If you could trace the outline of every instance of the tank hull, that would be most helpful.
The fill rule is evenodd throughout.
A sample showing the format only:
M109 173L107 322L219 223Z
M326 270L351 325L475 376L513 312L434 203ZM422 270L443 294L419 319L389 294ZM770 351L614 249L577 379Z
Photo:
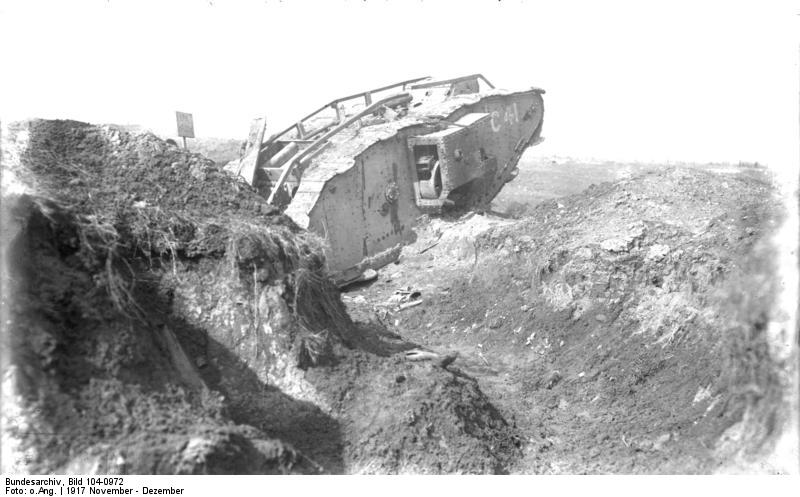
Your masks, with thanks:
M377 269L397 259L403 245L415 241L413 228L416 220L425 213L438 213L447 208L486 207L505 184L515 177L519 159L526 148L537 141L541 132L543 108L542 94L536 90L505 95L492 95L462 106L443 116L439 124L414 123L401 127L389 127L369 145L352 157L330 154L318 160L334 167L319 167L305 172L293 199L286 211L299 225L323 237L329 246L327 257L330 272L342 281L351 280L367 268ZM423 179L416 162L415 149L437 147L439 186L427 189L436 175ZM473 117L468 125L459 123L467 116Z
M503 186L517 175L517 165L524 150L540 141L544 113L543 90L536 89L514 92L495 89L480 73L442 81L418 78L338 99L325 105L263 142L264 122L255 122L243 158L230 168L267 194L270 202L280 206L300 226L325 238L328 270L340 282L352 280L368 268L377 269L397 259L403 246L415 240L414 226L420 216L455 209L485 209Z

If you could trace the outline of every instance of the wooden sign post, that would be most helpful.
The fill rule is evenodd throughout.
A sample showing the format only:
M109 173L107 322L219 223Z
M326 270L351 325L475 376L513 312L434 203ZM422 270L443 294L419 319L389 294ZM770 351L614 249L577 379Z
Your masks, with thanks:
M194 138L193 117L191 113L187 113L176 111L177 128L178 132L178 136L182 137L184 149L187 149L186 138Z

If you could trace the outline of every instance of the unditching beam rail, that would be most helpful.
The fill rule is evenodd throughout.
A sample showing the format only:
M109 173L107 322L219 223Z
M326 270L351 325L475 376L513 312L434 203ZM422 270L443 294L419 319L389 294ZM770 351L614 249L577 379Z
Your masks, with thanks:
M286 163L278 180L272 187L268 201L269 203L273 203L276 194L283 186L288 176L297 164L299 164L305 159L311 156L315 151L332 137L351 125L363 117L374 113L385 106L390 107L401 103L410 101L411 97L410 93L400 93L385 98L379 101L375 102L330 130L321 136L306 148L299 152Z
M372 105L372 94L398 87L402 87L403 89L407 86L429 78L428 76L403 81L377 88L336 99L322 106L301 119L301 120L291 125L274 135L261 145L261 150L264 151L270 145L295 128L300 139L307 138L303 124L320 113L329 108L337 109L338 104L358 98L364 98L366 106ZM337 116L339 115L337 110Z

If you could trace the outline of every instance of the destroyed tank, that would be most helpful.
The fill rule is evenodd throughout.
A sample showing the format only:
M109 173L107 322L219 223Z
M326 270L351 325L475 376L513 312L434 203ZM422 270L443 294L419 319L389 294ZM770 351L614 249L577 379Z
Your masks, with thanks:
M533 88L521 91L498 90L480 74L445 80L415 79L336 99L265 140L265 119L255 119L241 157L227 167L261 191L273 204L281 206L298 225L326 239L328 269L339 284L359 278L365 269L377 269L398 259L402 246L415 240L414 223L422 214L439 214L448 210L486 208L503 186L518 174L517 164L524 150L540 141L543 118L543 89Z

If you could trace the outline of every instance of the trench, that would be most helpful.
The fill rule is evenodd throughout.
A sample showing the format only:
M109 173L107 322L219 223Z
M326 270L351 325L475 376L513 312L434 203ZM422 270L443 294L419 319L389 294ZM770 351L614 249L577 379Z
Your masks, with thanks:
M781 358L765 332L775 317L771 238L782 221L781 208L765 182L695 171L669 170L635 175L628 181L602 184L529 207L527 214L514 218L471 214L422 226L419 243L405 250L398 266L386 268L375 284L350 290L344 298L355 319L381 319L396 333L442 354L460 354L451 368L475 378L489 399L520 431L524 454L510 469L520 474L633 473L710 473L764 463L782 432L791 433L795 363ZM693 194L696 187L732 182L739 202L717 205ZM420 304L405 309L395 303L413 293L419 296ZM680 211L649 215L655 200ZM792 458L775 463L769 471L792 471ZM783 340L791 344L791 327L786 327ZM690 207L697 197L704 206Z
M230 180L211 161L169 146L157 138L72 122L47 121L22 126L11 134L17 174L35 178L36 193L3 197L3 242L4 444L19 450L2 464L9 472L154 473L709 473L735 460L760 462L786 427L795 355L776 355L767 331L784 325L774 314L773 250L766 241L782 219L768 181L750 176L717 176L708 171L671 170L620 177L603 173L617 182L589 185L573 169L566 179L550 177L550 201L526 203L532 189L545 192L541 174L520 175L511 191L515 211L503 217L473 213L418 225L419 237L374 283L339 294L322 272L321 246L252 191Z

